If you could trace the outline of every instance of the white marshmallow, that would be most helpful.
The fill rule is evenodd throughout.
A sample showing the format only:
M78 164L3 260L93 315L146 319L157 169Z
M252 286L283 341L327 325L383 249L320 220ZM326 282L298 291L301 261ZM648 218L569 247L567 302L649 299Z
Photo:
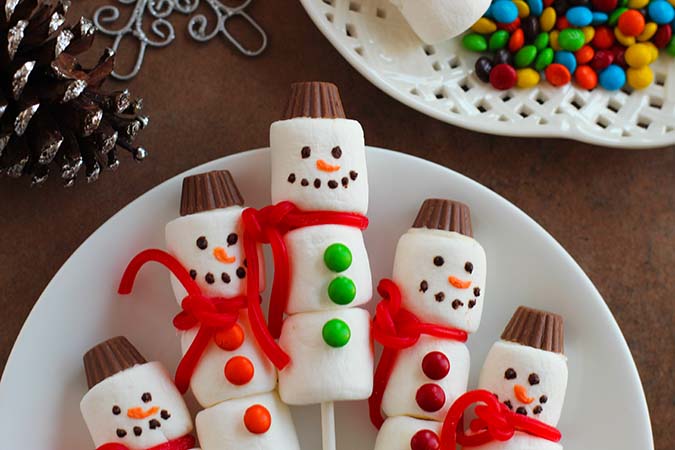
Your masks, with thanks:
M168 251L181 262L188 271L195 270L196 280L203 293L208 296L234 297L246 293L246 279L247 271L242 240L243 234L241 219L242 207L237 206L203 212L180 217L168 223L165 232ZM171 281L175 296L179 302L185 297L185 290L175 277L171 275ZM264 288L264 274L261 250L259 256L261 270L261 292ZM205 238L206 248L202 249L196 244L201 237ZM207 274L213 275L213 283L207 282ZM236 235L236 244L228 244L228 236L232 242Z
M426 322L458 328L471 333L476 331L480 324L485 294L486 272L486 254L480 244L472 238L453 232L416 228L412 228L399 239L394 262L393 279L402 290L402 305ZM470 283L469 288L458 288L451 284L450 277ZM473 269L470 274L465 267L468 262L472 264ZM459 300L461 306L454 310L453 305L454 300ZM437 266L437 257L442 258L442 265ZM477 303L471 309L472 299Z
M204 407L208 407L223 401L271 391L275 388L277 379L275 368L259 347L254 337L246 310L241 310L237 326L244 332L244 340L240 347L232 351L228 351L218 346L214 339L210 341L196 367L191 379L190 387L198 402ZM224 370L227 364L234 357L243 357L252 363L254 370L253 378L247 383L242 385L233 384L226 378ZM181 344L184 354L196 336L198 327L192 329L182 333Z
M479 384L479 389L485 389L498 395L500 402L510 401L514 410L522 406L526 409L528 417L532 417L553 426L557 425L562 411L568 378L567 358L561 354L546 351L510 342L498 341L493 346L488 354L480 375ZM517 399L514 388L517 384L526 388L526 395L534 400L528 404ZM509 369L513 369L516 373L516 378L508 380L505 376L505 372ZM539 381L537 385L531 385L528 380L531 374L537 374ZM534 414L533 410L538 406L542 406L541 414ZM542 396L546 396L546 400L542 403Z
M423 335L415 346L405 349L400 352L384 393L382 404L383 411L389 417L406 415L424 419L443 421L451 405L458 397L466 392L470 367L470 357L468 349L463 343L435 338L430 336ZM445 394L446 399L441 409L434 411L425 411L417 404L416 395L421 386L429 383L439 385ZM450 372L440 380L434 380L426 376L422 368L423 357L432 352L440 352L447 357L450 363Z
M270 131L272 183L272 199L274 203L286 200L294 203L300 208L306 210L320 210L354 212L365 214L368 207L368 184L363 130L357 121L346 119L296 118L274 122L271 126ZM339 146L342 153L338 159L332 155L332 150ZM307 146L310 150L310 156L304 159L300 153ZM329 185L330 181L337 182L337 187L332 189ZM320 180L320 187L316 188L314 184L315 180ZM343 178L348 181L347 188L342 183ZM307 181L307 186L302 185L303 179ZM356 173L356 179L351 178Z
M488 10L492 0L391 0L399 9L417 35L427 44L436 44L447 40L459 35L470 28Z
M437 438L440 438L442 423L434 421L430 421L401 416L389 418L385 421L378 434L375 445L374 450L411 450L411 439L419 432L424 430L433 432Z
M510 440L504 442L498 441L493 441L484 445L470 448L473 450L561 450L564 448L561 444L552 442L541 438L535 437L525 433L517 432Z
M213 407L204 410L198 413L196 419L196 426L202 450L300 450L299 444L290 412L287 406L281 402L276 392L275 392L223 402ZM270 429L261 434L256 434L249 431L245 424L244 419L247 410L254 405L261 405L269 412L271 419Z
M148 362L117 373L103 380L90 389L83 398L80 405L81 411L96 447L109 443L117 443L124 444L132 450L146 449L183 436L192 432L193 428L190 414L183 399L165 368L159 362ZM160 426L153 429L149 428L151 420L159 422ZM146 402L140 398L146 393L151 394L151 400ZM140 427L142 433L137 437L134 432L134 427ZM147 417L141 418L131 418L139 412ZM162 411L166 411L170 416L166 419L162 418ZM115 406L119 408L119 414L114 414ZM118 436L118 431L126 433L123 437Z
M291 271L291 278L289 298L286 312L290 314L313 311L336 309L357 306L368 302L372 297L372 280L368 256L361 231L352 227L332 225L323 225L297 229L287 234L285 239L290 257ZM337 273L330 270L324 262L324 253L329 246L336 243L345 245L352 253L352 265L343 272ZM353 301L347 305L340 305L333 302L329 297L328 290L329 284L338 277L346 277L353 281L356 288L356 295Z
M335 401L367 399L371 394L373 382L373 351L370 335L370 318L368 312L358 307L349 309L298 314L288 317L284 323L279 343L291 358L291 363L279 373L279 393L284 402L291 405L304 405ZM332 319L343 320L351 329L351 337L347 344L340 348L333 348L324 341L322 331L325 324Z

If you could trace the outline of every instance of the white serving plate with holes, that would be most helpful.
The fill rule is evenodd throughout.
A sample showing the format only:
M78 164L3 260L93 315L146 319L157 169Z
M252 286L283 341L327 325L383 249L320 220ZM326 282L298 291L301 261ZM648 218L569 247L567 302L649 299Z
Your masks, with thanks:
M647 407L639 376L625 341L606 304L581 268L548 233L512 204L486 188L451 170L401 153L369 148L368 155L371 206L368 213L372 223L364 235L370 253L374 281L390 275L396 241L412 222L424 197L451 197L471 205L475 236L486 249L489 266L483 317L480 329L468 340L472 359L471 386L475 386L479 370L490 346L495 342L517 305L524 304L557 312L566 318L566 348L570 369L569 387L560 427L565 450L654 450ZM164 247L164 225L178 215L182 177L188 174L227 168L232 172L248 204L259 207L269 203L269 150L257 150L216 160L169 180L138 198L103 225L75 252L54 277L34 307L17 340L0 383L0 433L3 449L56 450L92 450L92 444L79 412L79 401L87 390L81 356L91 346L114 335L127 335L149 359L159 360L175 371L181 349L170 320L178 311L166 270L151 264L140 273L132 296L120 297L115 293L123 268L136 253L147 247ZM368 419L366 401L336 404L338 450L372 450L376 434ZM321 449L319 406L292 409L303 450ZM372 313L377 300L368 305Z
M537 137L562 137L609 147L642 148L675 145L675 59L664 53L652 67L655 73L655 84L638 92L628 88L613 93L599 88L590 92L570 86L555 88L544 82L532 89L514 89L504 92L497 91L481 81L472 73L477 54L463 50L459 38L434 46L427 46L416 36L396 7L387 0L301 0L311 19L342 55L364 76L383 91L407 105L439 120L472 130L499 135Z

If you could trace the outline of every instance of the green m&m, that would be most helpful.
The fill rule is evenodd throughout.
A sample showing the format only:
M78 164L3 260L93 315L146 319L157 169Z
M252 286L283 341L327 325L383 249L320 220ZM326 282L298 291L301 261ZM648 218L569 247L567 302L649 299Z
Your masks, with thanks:
M346 245L340 243L336 243L329 246L324 253L324 263L331 271L339 273L348 269L352 263L352 254L350 250Z
M345 346L349 341L351 337L351 331L347 323L339 319L332 319L325 323L322 330L322 336L325 343L334 348L340 348Z
M349 277L339 276L331 281L328 287L328 295L332 302L339 305L346 305L350 303L355 299L356 293L356 287L354 282Z

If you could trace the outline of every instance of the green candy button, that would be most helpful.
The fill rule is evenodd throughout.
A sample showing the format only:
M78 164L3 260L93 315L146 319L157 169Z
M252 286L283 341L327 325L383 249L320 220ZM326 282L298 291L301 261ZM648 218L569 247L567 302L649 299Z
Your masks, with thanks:
M330 300L339 305L348 305L355 299L356 293L356 287L354 283L349 277L339 276L332 280L328 287L328 293Z
M324 262L330 270L338 273L346 270L352 265L352 254L349 248L345 244L337 243L329 246L324 253Z
M322 330L322 336L325 343L334 348L344 347L349 341L351 337L351 332L347 323L339 319L333 319L327 322L326 322Z

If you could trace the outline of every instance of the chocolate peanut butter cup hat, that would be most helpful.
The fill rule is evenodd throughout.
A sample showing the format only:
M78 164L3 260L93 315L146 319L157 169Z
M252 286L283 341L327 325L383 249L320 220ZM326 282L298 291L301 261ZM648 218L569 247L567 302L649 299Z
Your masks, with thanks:
M441 230L460 233L469 237L473 237L470 208L466 204L456 201L441 199L427 199L423 203L413 224L413 228L424 228Z
M513 342L539 349L556 353L564 353L564 321L562 316L548 312L520 306L514 314L505 329L501 337L502 340Z
M331 83L325 82L300 82L291 85L291 92L287 107L282 119L285 120L302 117L315 118L346 118L339 92L337 86Z
M243 198L230 172L226 170L219 170L187 177L183 180L180 212L181 216L223 208L235 205L243 206L244 202Z
M118 336L105 341L97 345L84 354L83 360L88 384L90 389L105 379L120 372L139 364L143 364L147 362L137 349L124 337Z

